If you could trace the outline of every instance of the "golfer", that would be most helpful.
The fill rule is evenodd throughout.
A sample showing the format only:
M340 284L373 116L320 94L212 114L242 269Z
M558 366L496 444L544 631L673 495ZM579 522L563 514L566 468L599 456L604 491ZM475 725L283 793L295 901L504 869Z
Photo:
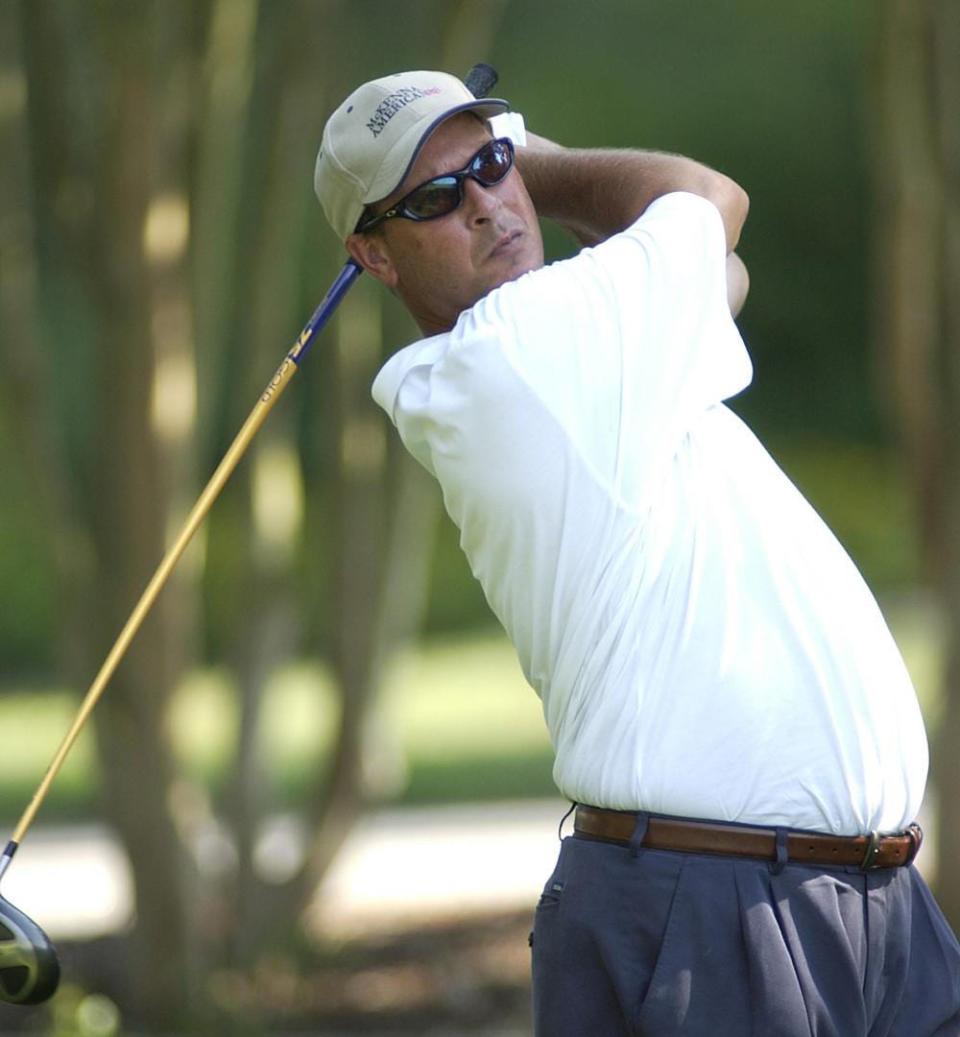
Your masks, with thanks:
M556 756L555 783L578 809L538 906L532 940L535 1031L542 1037L673 1037L956 1037L960 1032L960 947L912 863L921 838L915 820L927 773L927 746L915 691L875 601L846 552L726 402L751 383L751 363L733 318L747 294L748 276L735 251L748 210L748 197L734 181L687 158L639 151L572 150L502 126L506 102L475 99L457 79L437 72L407 72L366 83L347 98L326 123L314 183L329 221L356 262L403 301L425 336L389 359L372 388L411 453L437 478L471 567L541 700ZM572 258L545 266L538 216L555 220L587 246Z

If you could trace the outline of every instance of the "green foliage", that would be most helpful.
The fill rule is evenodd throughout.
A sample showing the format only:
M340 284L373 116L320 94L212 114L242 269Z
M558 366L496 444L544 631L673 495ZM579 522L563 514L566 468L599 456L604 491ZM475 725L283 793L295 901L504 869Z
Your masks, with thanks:
M0 420L0 470L4 473L3 492L0 502L0 640L0 679L16 674L49 672L54 660L52 651L56 604L55 577L50 545L38 520L35 496L31 495L32 485L16 456L15 444Z
M391 672L376 712L377 740L373 754L389 771L381 777L381 797L399 805L553 796L552 755L538 700L523 679L511 647L502 634L436 639L401 659ZM266 693L263 756L268 763L269 788L263 793L273 809L301 806L313 796L317 761L329 752L336 719L333 693L325 667L301 661L275 674ZM168 722L183 771L219 797L236 735L236 695L228 679L219 669L192 672L179 687ZM8 749L0 763L0 817L12 821L25 804L77 704L67 693L21 694L8 688L0 698L0 728L9 734ZM925 602L903 598L885 609L916 685L931 734L935 733L941 707L942 625ZM43 819L85 817L96 810L97 777L89 738L85 735L68 761L44 808Z
M524 681L511 648L503 635L435 640L425 649L407 654L391 669L377 713L377 732L371 757L388 763L388 772L377 776L382 797L398 803L462 801L555 794L551 779L552 755L537 698ZM276 673L265 692L262 753L267 765L269 787L264 793L275 806L300 806L313 795L317 764L330 752L336 723L336 701L328 669L313 662L298 662ZM238 721L235 689L222 669L192 671L179 686L168 721L180 768L218 797L234 750ZM68 725L77 704L74 696L58 690L40 695L7 687L0 697L0 728L9 734L7 751L0 760L0 816L12 821L25 804ZM81 736L44 808L43 819L83 817L96 810L97 774L89 733Z
M914 584L919 566L919 548L910 500L904 490L904 475L896 458L890 452L865 444L823 441L807 442L776 439L771 451L813 506L823 516L864 574L870 585L886 593L905 590Z
M872 361L867 309L870 199L866 165L867 133L872 115L866 91L866 53L871 13L864 0L787 5L754 0L714 4L687 1L611 0L595 6L568 0L529 0L509 7L493 61L503 70L501 89L523 111L531 127L568 145L642 147L689 154L734 176L752 195L751 214L739 249L752 274L752 291L742 322L757 369L757 383L741 406L760 431L860 440L877 438L879 423L870 372ZM554 256L566 248L555 235L550 242Z
M482 626L496 625L479 583L473 578L465 557L459 547L459 531L445 514L436 541L431 578L431 593L425 620L425 629L431 633L444 633Z
M7 734L4 751L0 758L0 812L9 822L15 819L27 804L75 714L79 703L76 696L61 689L45 689L39 692L5 684L0 690L0 728ZM91 736L87 731L79 739L63 768L44 808L44 820L90 815L94 810L99 784Z
M75 983L64 983L59 988L56 997L51 1003L51 1028L46 1037L114 1037L121 1033L121 1010L111 999L102 994L88 992Z
M872 13L865 0L821 0L794 6L747 0L705 5L695 0L608 0L589 6L574 0L526 0L504 6L502 22L486 58L501 71L497 91L523 111L531 128L571 145L652 147L688 153L730 173L751 192L752 209L740 250L750 269L753 287L741 323L755 363L755 383L733 404L763 438L784 445L784 456L798 458L801 483L877 586L901 585L917 576L906 490L886 451L869 326L870 206L867 133L872 114L867 78ZM261 378L262 345L255 349L247 258L261 247L271 185L260 139L276 119L277 97L263 86L284 60L279 9L267 4L261 31L274 42L257 52L250 83L252 120L238 173L249 205L231 235L214 238L218 263L241 289L216 342L198 341L200 415L198 476L208 474L248 405L246 385ZM52 672L58 618L50 536L38 521L16 447L18 431L0 424L0 458L6 485L0 500L0 659L3 673ZM92 495L96 465L89 448L97 414L96 325L83 285L60 274L39 284L57 376L50 385L65 462L76 493ZM330 495L331 457L327 356L308 364L285 405L296 423L311 514L319 514L299 548L305 634L311 647L328 644L328 560L336 556ZM326 111L359 80L391 70L434 63L446 25L430 4L412 5L402 34L367 31L378 7L366 0L332 14L327 41L319 40L316 60L330 63L330 96L317 98L317 134ZM246 545L242 497L228 492L211 517L202 609L205 656L216 661L227 654L238 615L248 604L241 575ZM457 548L457 532L445 520L434 559L427 627L432 633L491 624L493 619ZM295 242L301 261L291 264L304 317L343 259L314 205ZM384 313L384 338L391 351L415 333L392 299ZM99 102L80 82L71 94L80 130L95 123ZM566 255L573 247L557 230L547 228L548 255ZM40 252L53 247L49 214L37 213ZM869 465L839 463L869 448ZM211 290L208 276L196 271L201 300ZM86 212L80 184L75 218ZM310 193L309 170L304 170L302 191Z

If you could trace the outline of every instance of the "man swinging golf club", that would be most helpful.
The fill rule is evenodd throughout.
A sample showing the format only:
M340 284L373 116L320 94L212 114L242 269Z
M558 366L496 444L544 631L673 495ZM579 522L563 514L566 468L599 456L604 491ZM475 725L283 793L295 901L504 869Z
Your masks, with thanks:
M565 839L537 909L532 945L536 1032L543 1037L632 1035L922 1037L960 1035L960 947L912 864L921 836L914 822L926 779L927 747L914 689L875 602L849 557L747 428L723 403L751 382L751 363L732 317L747 295L747 273L734 252L747 214L748 196L732 180L687 158L639 151L572 150L531 135L525 147L498 120L506 102L475 98L453 76L410 71L367 83L351 94L326 122L314 183L327 217L355 262L403 300L425 336L388 360L372 389L413 455L437 478L471 567L540 697L555 750L557 786L577 805L574 836ZM537 216L555 219L587 246L575 257L545 267Z

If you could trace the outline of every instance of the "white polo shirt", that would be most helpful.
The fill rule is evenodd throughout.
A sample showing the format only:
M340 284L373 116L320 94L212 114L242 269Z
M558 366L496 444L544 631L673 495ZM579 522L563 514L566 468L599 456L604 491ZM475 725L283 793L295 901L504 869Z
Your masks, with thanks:
M900 829L915 818L926 778L927 746L914 689L877 604L848 555L742 421L722 403L751 382L752 366L727 306L724 231L717 209L697 196L677 192L657 200L630 229L591 249L499 287L464 313L452 331L417 342L391 357L374 382L373 395L394 421L407 448L437 479L473 572L515 646L527 679L539 695L556 754L554 776L561 793L575 801L606 807L852 834Z

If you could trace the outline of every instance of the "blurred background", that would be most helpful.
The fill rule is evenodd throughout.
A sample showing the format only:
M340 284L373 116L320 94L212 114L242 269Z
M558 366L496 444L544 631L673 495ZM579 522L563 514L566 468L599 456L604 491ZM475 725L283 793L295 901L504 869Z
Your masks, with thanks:
M479 59L493 63L504 95L537 131L568 145L646 146L689 154L730 174L750 191L753 207L740 249L753 278L741 324L757 369L753 386L735 405L846 544L880 598L918 686L934 750L923 865L955 927L960 925L960 651L960 65L960 7L949 0L716 0L415 0L403 6L364 0L0 0L0 820L12 829L106 653L187 510L345 258L312 194L312 166L326 114L363 79L406 68L441 68L462 75ZM436 490L399 447L368 391L380 363L416 332L393 299L361 277L242 464L136 640L5 881L3 893L50 931L63 955L65 986L48 1007L0 1010L0 1034L528 1033L528 929L536 895L552 864L561 813L540 711L466 567ZM548 227L550 258L569 254L573 244Z

